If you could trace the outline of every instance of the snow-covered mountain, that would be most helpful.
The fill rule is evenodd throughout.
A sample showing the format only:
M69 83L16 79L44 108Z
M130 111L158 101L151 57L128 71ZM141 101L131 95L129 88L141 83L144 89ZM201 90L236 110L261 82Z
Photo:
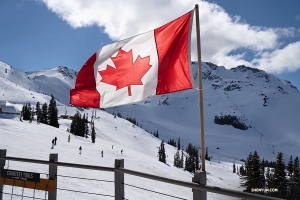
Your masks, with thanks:
M217 66L211 63L202 63L203 85L204 100L205 142L209 154L216 159L227 159L233 161L243 159L256 149L260 156L270 160L275 160L278 151L282 151L288 157L291 155L296 156L300 155L297 150L300 146L300 91L288 81L280 79L261 70L251 68L244 66L240 66L230 69L226 69L222 66ZM190 142L196 145L200 145L200 110L198 100L198 90L194 89L170 94L152 97L144 101L131 105L127 105L106 109L106 111L115 113L119 112L124 117L128 116L136 118L137 122L142 125L145 129L152 131L159 130L160 137L166 140L180 137L183 141L185 145ZM198 83L197 68L197 63L193 63L194 77L196 85ZM224 123L233 124L231 125L219 125Z
M1 88L0 90L1 100L7 100L7 101L23 103L29 102L34 104L38 101L42 102L40 103L48 102L51 94L58 100L58 105L59 103L67 105L69 101L69 93L70 89L74 87L76 78L76 72L73 70L66 67L61 66L54 68L51 70L46 70L27 72L14 68L5 63L0 62L0 82ZM18 98L21 96L23 98Z
M300 116L300 91L288 81L280 79L272 75L260 70L242 66L227 70L225 67L203 62L202 67L204 100L205 142L209 155L218 160L227 160L231 162L243 159L251 152L257 150L260 156L274 161L278 151L282 151L286 156L299 156L297 150L300 146ZM109 113L120 113L124 118L128 117L135 118L139 125L150 132L159 131L160 138L165 140L181 138L181 142L185 146L189 143L200 146L200 125L198 101L198 89L193 89L165 95L154 96L138 103L106 109ZM59 67L49 70L26 72L13 68L6 64L0 62L0 100L7 100L13 102L49 102L49 95L52 94L63 105L68 105L69 95L69 90L75 86L76 72L66 67ZM195 61L192 65L195 82L197 85L197 64Z

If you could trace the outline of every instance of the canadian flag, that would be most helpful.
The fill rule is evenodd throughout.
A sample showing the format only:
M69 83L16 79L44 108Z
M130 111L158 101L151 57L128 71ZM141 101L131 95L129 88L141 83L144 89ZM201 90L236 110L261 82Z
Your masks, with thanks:
M70 91L70 104L82 107L105 108L141 101L150 96L164 94L193 88L193 81L191 73L190 56L190 41L193 16L193 10L184 15L156 29L103 47L90 57L78 73L76 81L75 88Z

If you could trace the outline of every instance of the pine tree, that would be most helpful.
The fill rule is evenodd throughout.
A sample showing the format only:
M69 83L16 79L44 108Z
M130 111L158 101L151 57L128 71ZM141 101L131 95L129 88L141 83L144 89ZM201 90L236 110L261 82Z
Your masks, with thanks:
M195 171L200 169L199 165L200 167L199 160L198 150L195 146L194 153L195 158L194 156L195 160Z
M180 136L178 139L177 145L177 149L180 150L180 144L181 146L180 141Z
M208 155L208 150L206 146L205 160L211 161L210 160L210 159Z
M73 116L72 121L70 127L70 133L74 133L72 134L83 137L83 133L82 120L81 115L78 110L77 113Z
M40 102L38 101L36 104L35 113L36 111L37 121L40 121L42 113Z
M174 156L174 163L173 164L174 166L179 168L181 165L180 161L180 157L179 150L177 150Z
M49 125L54 127L59 128L58 117L58 110L56 105L56 101L53 95L51 93L51 99L48 107L48 111Z
M194 146L190 143L189 143L187 148L186 151L188 155L187 154L185 165L185 170L189 171L190 172L195 172L195 171L200 169L199 165L199 161L198 150L196 146Z
M270 193L271 196L281 198L286 198L287 194L287 183L285 169L285 165L283 161L283 153L281 152L279 152L277 156L275 168L272 182L271 183L272 188L277 188L278 190L278 192L276 192Z
M245 163L245 174L242 175L241 180L242 178L242 182L241 186L245 188L244 191L247 192L251 192L251 189L254 188L263 188L264 186L264 173L261 167L261 162L259 157L256 151L252 154L251 151Z
M270 167L267 167L266 176L265 188L266 188L270 189L272 187L271 184L273 176L270 172ZM266 194L269 195L269 192Z
M180 164L180 168L183 168L184 165L183 152L181 149L181 153Z
M27 103L24 105L23 106L22 108L23 120L30 120L32 115L32 111L31 104L29 103Z
M159 158L159 161L164 162L162 163L166 163L166 157L164 145L165 145L163 139L159 148L158 154Z
M47 116L48 111L48 107L47 103L44 103L42 107L42 110L40 122L44 124L48 124L48 114Z
M235 163L233 163L233 173L236 173L236 170Z
M291 177L293 172L293 162L292 155L291 155L289 160L287 169L288 173L288 176Z
M291 176L290 192L289 199L300 199L300 165L298 156L294 159L293 168L293 174Z
M94 121L92 121L91 124L92 128L91 129L91 135L92 143L95 143L96 134L94 125Z

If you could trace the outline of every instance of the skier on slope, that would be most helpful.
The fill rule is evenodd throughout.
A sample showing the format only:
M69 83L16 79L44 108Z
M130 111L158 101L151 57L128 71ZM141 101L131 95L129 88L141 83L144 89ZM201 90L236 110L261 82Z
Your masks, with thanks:
M81 145L79 148L79 153L81 156L82 149Z

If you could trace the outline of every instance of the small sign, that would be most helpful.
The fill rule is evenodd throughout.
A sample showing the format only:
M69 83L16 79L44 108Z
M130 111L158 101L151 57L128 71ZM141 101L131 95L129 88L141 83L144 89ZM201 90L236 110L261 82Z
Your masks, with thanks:
M5 169L1 169L1 177L4 178L9 178L19 180L21 180L33 182L40 182L40 174L38 173L27 172L23 171L9 170Z

